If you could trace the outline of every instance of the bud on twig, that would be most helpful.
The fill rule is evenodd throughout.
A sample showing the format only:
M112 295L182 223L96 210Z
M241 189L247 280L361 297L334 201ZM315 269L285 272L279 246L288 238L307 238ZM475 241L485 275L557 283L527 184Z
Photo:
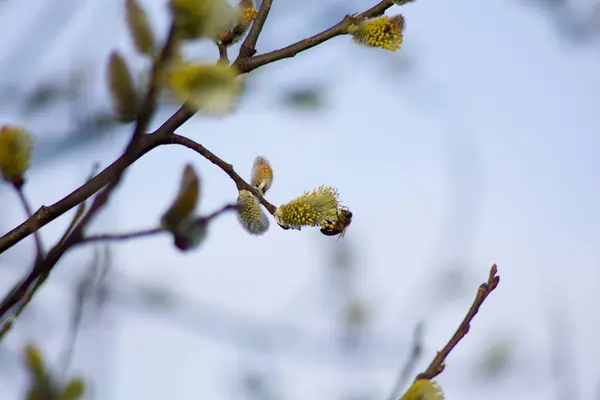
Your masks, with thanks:
M27 169L30 161L33 147L33 141L31 136L25 129L18 127L5 125L0 128L0 175L7 181L19 186L23 184L23 176Z
M178 193L170 208L166 211L161 219L161 223L162 227L172 232L178 230L179 226L193 214L197 206L200 190L200 182L198 177L191 164L187 164L182 173L180 185Z
M131 122L136 119L139 108L139 98L131 74L123 57L116 51L112 51L109 57L108 70L108 85L112 101L113 109L118 119L122 122Z
M263 235L268 229L270 224L268 218L262 209L260 204L254 195L250 192L246 190L240 190L237 202L238 206L237 212L240 225L248 232L253 235Z
M152 55L154 50L155 42L154 34L146 13L137 0L126 0L126 19L131 38L137 51L142 54Z
M254 162L251 175L251 185L255 187L264 195L268 191L272 184L273 180L273 170L270 164L266 158L262 156L257 156Z

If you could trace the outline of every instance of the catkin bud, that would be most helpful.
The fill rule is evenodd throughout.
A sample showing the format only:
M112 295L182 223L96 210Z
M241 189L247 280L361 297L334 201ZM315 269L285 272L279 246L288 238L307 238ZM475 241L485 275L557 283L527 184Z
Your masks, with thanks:
M25 364L30 373L35 377L40 378L44 376L46 372L45 364L41 353L37 347L31 344L25 346L23 357Z
M162 227L168 230L173 231L177 230L180 224L191 216L194 212L197 206L200 190L200 182L198 177L191 164L187 164L184 169L181 178L178 194L170 207L163 215L161 219L161 223Z
M264 234L268 229L270 224L267 216L263 211L259 202L253 194L246 190L240 190L237 202L238 206L237 213L239 222L246 231L253 235L257 235L258 236Z
M391 17L385 16L367 19L355 25L351 25L348 31L353 37L354 41L359 44L372 47L379 47L394 52L398 50L402 44L403 40L403 32L405 25L404 18L401 14Z
M182 102L186 102L197 110L214 115L219 115L224 114L232 110L236 103L242 90L241 82L237 78L237 72L232 68L219 64L201 65L190 63L181 63L172 67L169 76L168 83L171 90L177 99Z
M174 233L174 244L179 250L184 251L194 250L199 247L206 237L209 222L207 218L203 217L199 217L192 220L186 220L182 222Z
M255 187L264 195L268 191L272 184L273 180L273 170L270 164L266 158L262 156L257 156L254 161L251 176L251 185Z
M229 46L238 42L246 33L251 24L256 17L258 12L255 7L252 0L240 0L237 7L237 21L234 27L228 31L221 34L219 38L221 44Z
M131 38L136 49L140 54L152 55L155 43L154 34L145 11L137 0L126 0L126 19Z
M84 396L85 390L85 382L80 378L71 378L65 385L62 390L59 396L59 400L78 400Z
M124 123L135 121L139 108L139 99L132 76L124 59L118 51L112 51L109 57L107 76L109 91L110 92L113 110L119 120Z
M413 383L406 393L402 396L400 400L443 400L444 396L440 386L434 381L429 380L425 379L420 379Z
M170 0L170 7L178 34L181 38L190 40L197 39L204 37L212 39L217 38L222 32L226 31L236 23L237 15L235 8L231 6L227 0Z
M298 198L290 202L279 207L275 213L275 219L280 226L299 230L301 226L326 226L331 223L335 223L338 218L338 209L339 203L337 190L331 187L325 186L322 186L310 192L305 192Z
M33 141L31 135L23 128L11 126L2 126L0 129L0 175L7 181L20 186L23 182L23 175L28 168L31 157L33 145Z

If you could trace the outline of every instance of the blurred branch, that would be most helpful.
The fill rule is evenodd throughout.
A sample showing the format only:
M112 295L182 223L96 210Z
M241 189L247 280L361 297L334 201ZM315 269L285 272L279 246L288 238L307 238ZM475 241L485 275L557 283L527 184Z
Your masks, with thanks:
M166 230L159 228L152 228L150 229L133 232L117 234L106 234L87 236L82 239L79 243L87 243L101 241L109 241L124 240L133 239L151 236L161 233L166 232Z
M25 211L28 218L32 218L33 212L29 202L24 192L23 188L23 184L19 184L15 183L13 186ZM40 260L44 257L44 253L43 246L41 238L39 231L34 231L34 237L36 248L37 255L36 256L36 260Z
M413 342L409 356L406 360L402 368L394 386L387 400L395 400L400 398L402 390L407 384L419 358L422 354L423 330L423 323L421 322L414 328L413 338Z
M92 289L102 275L102 271L108 267L107 265L109 258L107 254L108 248L105 247L104 252L105 257L102 259L99 248L95 248L94 256L87 271L78 284L75 293L74 306L69 327L69 336L67 340L66 345L61 355L61 367L62 377L66 378L73 356L75 347L80 329L85 304L92 291Z
M454 348L464 337L470 331L470 324L481 306L490 293L494 291L499 284L500 278L497 274L497 267L494 263L490 270L488 281L480 285L476 296L467 314L452 337L440 352L439 350L436 355L425 371L418 374L415 380L424 379L431 380L440 374L445 369L445 361L447 357Z

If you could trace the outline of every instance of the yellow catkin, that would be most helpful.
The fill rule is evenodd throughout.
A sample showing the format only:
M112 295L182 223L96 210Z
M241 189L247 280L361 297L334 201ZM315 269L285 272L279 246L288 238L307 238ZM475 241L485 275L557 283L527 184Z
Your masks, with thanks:
M377 47L394 52L400 48L403 42L404 18L401 14L393 17L385 16L369 19L362 22L350 32L355 42L362 45L373 47Z
M270 224L268 218L262 209L260 204L254 195L250 192L246 190L240 190L237 203L238 207L237 214L240 225L249 233L253 235L263 235L268 229Z
M322 226L337 221L338 216L337 212L339 204L337 190L331 187L325 186L321 186L313 191L303 193L301 196L290 202L279 207L274 215L279 224L291 228L298 229L302 226Z
M31 157L33 146L33 141L31 136L24 128L13 126L2 126L0 129L0 173L5 180L15 182L22 180L22 176L28 168Z

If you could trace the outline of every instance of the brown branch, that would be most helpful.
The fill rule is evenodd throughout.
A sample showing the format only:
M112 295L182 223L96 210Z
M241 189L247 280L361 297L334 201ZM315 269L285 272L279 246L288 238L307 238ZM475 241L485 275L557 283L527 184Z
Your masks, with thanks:
M226 66L229 65L228 50L227 46L221 43L218 43L217 45L219 52L219 58L218 63L222 64Z
M151 236L161 233L168 232L161 228L152 228L139 231L125 233L113 234L104 234L87 236L82 239L77 243L81 243L79 244L101 241L108 241L125 240Z
M495 290L499 283L500 278L497 274L497 267L494 263L490 270L488 281L480 285L476 296L467 314L454 334L442 350L438 352L425 371L418 374L415 380L424 379L432 379L439 375L445 368L445 360L450 353L454 348L464 337L470 331L470 324L481 306L490 293Z
M33 213L32 209L23 189L23 184L19 183L14 183L13 186L26 213L28 219L32 217ZM38 231L33 232L36 248L36 259L42 259L44 256L44 251L40 233Z
M198 153L225 172L234 182L238 190L247 190L253 193L258 198L261 203L273 216L278 208L267 201L258 190L244 180L234 169L232 165L227 163L200 144L186 137L173 133L170 137L170 143L182 145Z
M251 57L256 53L256 45L260 34L263 28L271 8L272 0L262 0L260 8L249 32L240 48L238 59L243 59Z
M414 330L411 351L402 368L391 392L387 400L396 400L400 397L402 389L406 386L418 360L422 353L423 329L423 323L418 323Z
M238 57L234 64L240 73L246 73L256 69L264 65L287 58L295 57L298 53L305 51L321 44L335 37L347 34L350 25L366 18L373 18L381 15L389 8L393 5L392 0L383 0L370 9L358 15L347 15L337 24L313 36L302 40L283 48L249 58Z

